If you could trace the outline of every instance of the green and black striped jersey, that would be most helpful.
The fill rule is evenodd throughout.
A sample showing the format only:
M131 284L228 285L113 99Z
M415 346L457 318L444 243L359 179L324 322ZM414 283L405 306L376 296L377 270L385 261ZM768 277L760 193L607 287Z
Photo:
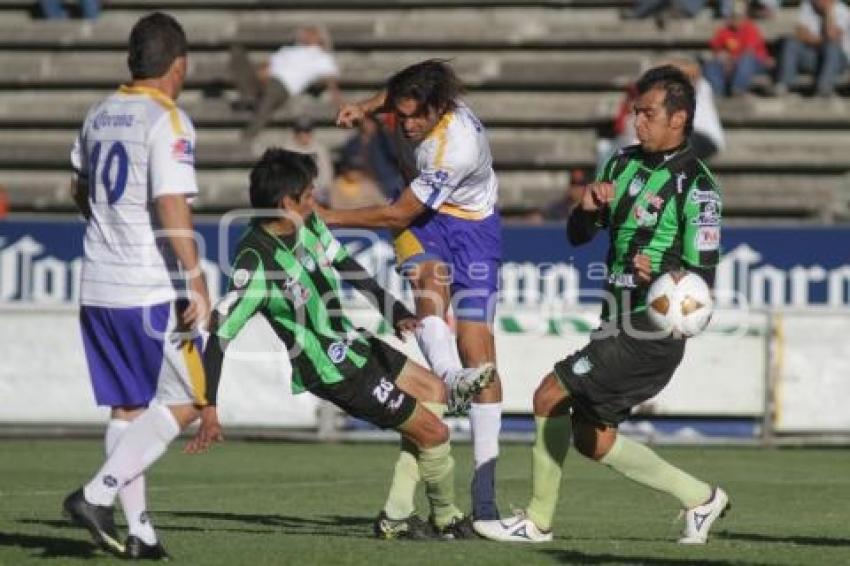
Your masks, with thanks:
M596 212L588 213L576 208L567 226L571 243L580 244L590 240L600 228L607 228L609 233L609 249L607 258L608 298L603 304L602 319L608 321L618 320L624 313L645 311L646 285L639 285L633 272L633 259L638 254L646 254L651 260L653 279L661 274L678 269L686 269L699 273L712 285L715 266L719 263L722 202L718 184L704 163L695 157L687 145L667 153L646 153L638 146L628 146L614 155L599 174L596 180L612 182L615 186L615 195L612 203Z
M355 328L343 312L340 301L340 277L365 294L393 325L400 319L413 316L401 303L385 292L375 281L347 252L317 215L311 214L294 234L287 237L276 236L260 226L251 226L238 245L227 292L215 309L214 329L205 356L209 402L214 405L225 343L234 338L255 313L261 314L288 349L292 365L292 392L299 393L326 384L338 383L364 365L371 354L368 332Z

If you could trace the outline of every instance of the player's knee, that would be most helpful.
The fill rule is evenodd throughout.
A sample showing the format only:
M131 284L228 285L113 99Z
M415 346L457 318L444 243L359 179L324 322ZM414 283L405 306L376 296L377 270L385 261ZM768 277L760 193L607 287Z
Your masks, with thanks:
M434 415L434 419L428 423L427 428L424 432L419 443L419 447L425 449L441 445L449 441L450 436L448 427Z
M550 374L542 380L535 391L533 398L533 404L534 414L538 416L552 416L559 412L562 406L565 411L567 408L565 404L568 399L565 391L557 382L557 378L552 374Z

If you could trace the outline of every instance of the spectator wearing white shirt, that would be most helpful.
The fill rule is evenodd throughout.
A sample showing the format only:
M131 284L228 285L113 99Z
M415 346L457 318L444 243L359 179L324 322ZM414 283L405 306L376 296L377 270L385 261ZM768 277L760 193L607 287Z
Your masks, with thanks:
M341 103L338 85L339 69L331 50L330 38L325 30L317 26L305 26L297 30L295 44L282 47L269 57L269 61L258 69L251 64L244 49L236 45L231 51L231 70L234 83L241 96L241 104L253 107L254 114L243 132L243 140L253 141L273 116L274 112L285 104L289 98L309 92L316 95L326 87L335 105Z
M780 58L779 71L774 93L779 95L787 93L801 70L816 74L815 93L819 96L832 96L840 75L847 67L850 56L850 10L842 0L805 0L800 7L795 35L785 40Z

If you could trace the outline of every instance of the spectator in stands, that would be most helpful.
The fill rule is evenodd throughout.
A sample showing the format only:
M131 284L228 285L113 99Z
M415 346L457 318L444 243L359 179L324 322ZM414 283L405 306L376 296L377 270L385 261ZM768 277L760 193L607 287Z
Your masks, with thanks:
M341 150L340 157L341 168L345 170L359 169L374 180L382 193L387 199L391 199L398 195L404 185L399 166L399 162L395 147L383 124L378 121L375 116L368 115L358 125L358 130L346 141ZM351 166L357 164L356 168Z
M705 4L705 0L636 0L633 9L623 13L624 19L643 19L651 17L655 17L659 27L664 27L665 22L664 17L669 13L677 17L684 17L691 18L697 15L703 8Z
M291 137L283 144L283 148L292 151L311 155L315 160L318 172L314 182L314 197L320 202L325 203L329 201L331 188L333 183L334 170L329 150L315 138L313 122L307 117L299 117L294 122Z
M781 0L720 0L719 7L719 13L721 17L726 18L730 17L735 8L735 4L739 2L744 5L744 9L752 18L772 18L781 6Z
M68 13L65 9L61 0L39 0L41 11L45 19L52 20L68 19ZM98 17L100 9L99 0L79 0L81 16L85 19L95 20Z
M342 102L337 82L339 69L332 52L331 42L326 30L317 26L306 26L296 30L296 44L282 47L271 56L268 61L258 69L251 64L245 51L241 46L234 46L231 51L231 66L232 78L241 98L237 105L253 109L254 114L249 123L243 131L243 139L252 142L272 117L275 111L286 103L289 98L307 92L317 96L326 88L335 106Z
M547 221L559 221L566 220L571 213L575 205L579 203L584 193L585 187L589 181L587 173L582 169L575 168L569 172L569 183L561 197L542 208L542 218Z
M767 50L764 39L758 25L747 16L747 3L743 0L736 0L729 18L716 31L709 44L714 55L704 63L703 72L706 79L711 85L715 95L724 96L728 93L734 96L744 95L748 91L755 75L762 73L773 67L774 63Z
M786 94L795 81L800 70L816 73L815 93L819 96L832 96L839 76L847 67L850 56L850 10L842 0L804 0L800 6L798 20L794 36L785 39L780 57L777 81L772 93L778 95Z

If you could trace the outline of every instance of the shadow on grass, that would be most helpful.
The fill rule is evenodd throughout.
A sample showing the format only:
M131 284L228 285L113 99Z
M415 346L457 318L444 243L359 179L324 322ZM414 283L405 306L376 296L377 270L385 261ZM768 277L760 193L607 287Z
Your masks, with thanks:
M645 556L621 556L610 554L593 554L572 550L547 549L540 551L556 561L566 564L603 564L607 565L618 564L626 565L665 566L763 566L759 563L744 562L737 560L713 560L702 557L691 559L681 557L669 558Z
M0 532L0 547L41 550L39 557L44 558L72 557L77 558L92 558L103 557L103 554L99 552L91 542L67 538L17 533Z
M190 526L162 524L155 522L155 528L157 531L174 532L205 532L213 530L254 534L258 534L267 533L267 530L250 529L212 529L196 526ZM18 519L18 523L30 525L38 525L61 529L70 529L80 531L80 527L66 520ZM156 516L172 514L174 513L162 512L164 513L157 513ZM121 531L120 525L118 530Z
M362 538L371 534L372 519L361 517L333 515L317 517L306 517L288 516L273 514L245 514L226 512L194 511L175 511L167 512L157 512L157 516L167 516L222 521L231 521L266 526L286 534L299 535L312 535L326 537L345 537Z
M834 547L850 547L850 538L838 538L811 536L800 536L794 535L786 536L768 535L756 533L752 533L730 532L719 532L716 536L722 539L752 542L776 543L781 544L791 544L811 546Z

